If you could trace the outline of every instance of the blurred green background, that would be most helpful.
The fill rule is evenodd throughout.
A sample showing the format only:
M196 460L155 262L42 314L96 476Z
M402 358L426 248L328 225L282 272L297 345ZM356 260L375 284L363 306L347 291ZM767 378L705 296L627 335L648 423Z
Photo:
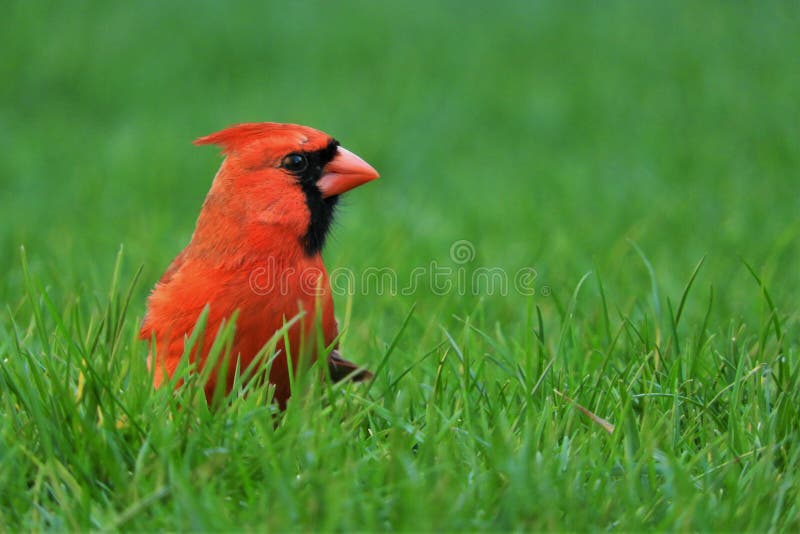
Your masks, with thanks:
M528 529L797 530L798 278L800 267L800 3L794 2L450 2L4 2L0 24L0 270L0 302L8 305L0 320L0 421L0 522L24 529L386 529ZM342 352L379 372L369 387L295 398L278 426L252 395L212 413L188 392L153 391L144 370L145 345L134 341L149 289L188 240L221 156L211 147L192 147L191 140L236 122L295 122L325 130L376 167L383 177L347 195L325 255L329 268L392 268L403 285L419 267L491 267L536 269L535 295L435 293L427 282L407 296L362 291L337 298L337 314L347 327ZM119 246L124 247L120 293L142 268L127 317L109 286ZM619 426L609 436L557 391ZM413 304L415 312L385 367L376 368ZM450 246L466 239L476 254L466 265L453 262ZM20 244L45 291L24 282ZM684 307L680 298L696 264L706 258ZM760 276L776 304L772 310L744 262ZM575 303L569 301L580 279L591 272Z
M142 314L146 292L192 233L194 220L220 160L214 149L192 147L191 140L236 122L269 121L305 123L330 133L381 171L382 179L349 195L325 257L329 266L394 268L401 279L433 260L448 264L450 243L464 238L474 244L477 256L470 266L533 267L539 273L537 303L547 312L567 300L581 275L596 268L603 275L612 304L626 310L650 293L647 267L629 242L635 242L652 264L660 290L676 299L698 260L707 255L701 285L715 285L718 319L757 317L762 310L739 306L742 298L757 302L758 289L741 264L743 258L759 271L781 304L798 301L800 198L798 194L800 91L800 11L797 3L649 2L411 2L400 5L374 2L208 2L13 2L5 3L1 37L0 184L2 299L13 304L22 300L18 247L24 243L33 268L54 294L104 295L118 246L125 245L125 276L144 266L132 311ZM481 299L489 319L515 325L525 298L482 295L442 299L423 289L410 296L356 296L354 318L368 331L388 317L387 338L413 301L418 303L417 320L432 325L469 312Z

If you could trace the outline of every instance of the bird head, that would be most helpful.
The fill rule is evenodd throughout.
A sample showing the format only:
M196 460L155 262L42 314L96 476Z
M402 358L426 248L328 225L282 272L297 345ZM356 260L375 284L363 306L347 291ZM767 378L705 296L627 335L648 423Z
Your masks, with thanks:
M323 132L301 125L270 123L247 123L237 125L195 140L196 145L214 144L221 147L226 158L215 179L203 208L214 212L214 218L218 220L221 211L239 222L241 227L270 226L297 235L306 254L313 255L321 250L330 226L339 195L379 177L377 171L362 159L341 146L338 141Z

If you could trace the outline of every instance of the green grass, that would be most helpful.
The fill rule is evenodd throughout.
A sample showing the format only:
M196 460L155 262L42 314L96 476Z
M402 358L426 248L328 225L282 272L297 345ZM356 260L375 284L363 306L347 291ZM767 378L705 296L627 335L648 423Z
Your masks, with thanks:
M671 530L800 530L800 279L800 69L800 11L796 2L593 3L511 2L484 6L453 1L435 5L304 2L281 6L214 2L137 4L10 2L0 24L0 137L1 295L4 307L0 324L0 530ZM192 378L177 392L152 389L145 363L147 347L135 338L148 290L187 239L220 159L213 149L191 147L190 140L239 121L301 122L328 131L379 169L383 178L349 195L325 255L329 268L393 268L402 286L419 266L453 268L452 283L482 267L535 270L534 294L437 290L429 279L405 295L364 288L336 298L345 355L379 372L371 385L330 386L304 374L285 414L276 414L266 401L268 390L254 385L210 410ZM451 245L466 239L476 255L464 264L453 261ZM610 434L588 412L615 426Z

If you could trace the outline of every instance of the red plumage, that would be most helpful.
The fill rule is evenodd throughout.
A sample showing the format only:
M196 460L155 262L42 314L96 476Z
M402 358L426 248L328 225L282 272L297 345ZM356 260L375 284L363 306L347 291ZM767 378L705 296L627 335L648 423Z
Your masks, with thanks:
M151 293L140 335L142 339L156 339L149 359L156 387L173 374L184 351L184 338L191 333L204 307L210 307L202 347L197 356L201 367L223 320L238 312L226 387L230 388L237 361L243 371L274 333L302 311L305 315L288 330L289 348L295 361L303 349L315 358L318 326L326 346L334 342L337 332L330 286L320 253L338 195L379 176L376 171L361 159L342 148L327 134L304 126L270 123L241 124L198 139L195 144L219 144L226 157L204 202L191 241L172 262ZM281 352L272 365L269 381L276 386L275 398L283 406L290 395L286 348L281 340L277 347ZM329 362L335 377L358 368L334 354ZM210 397L216 383L216 371L205 387Z

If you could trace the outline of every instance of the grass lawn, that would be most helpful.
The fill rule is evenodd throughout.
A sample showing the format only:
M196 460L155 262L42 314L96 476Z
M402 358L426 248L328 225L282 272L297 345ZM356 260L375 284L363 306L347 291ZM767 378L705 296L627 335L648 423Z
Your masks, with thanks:
M797 2L557 2L325 3L60 3L11 1L0 23L0 214L0 299L0 531L40 530L559 530L798 531L800 522L800 10ZM377 371L370 385L324 385L313 372L301 377L286 413L275 414L260 386L209 409L193 377L178 391L152 389L138 332L148 291L188 239L220 158L215 149L192 147L191 140L236 122L267 121L304 123L328 132L379 169L382 178L348 194L325 253L326 263L355 284L336 295L344 355Z

